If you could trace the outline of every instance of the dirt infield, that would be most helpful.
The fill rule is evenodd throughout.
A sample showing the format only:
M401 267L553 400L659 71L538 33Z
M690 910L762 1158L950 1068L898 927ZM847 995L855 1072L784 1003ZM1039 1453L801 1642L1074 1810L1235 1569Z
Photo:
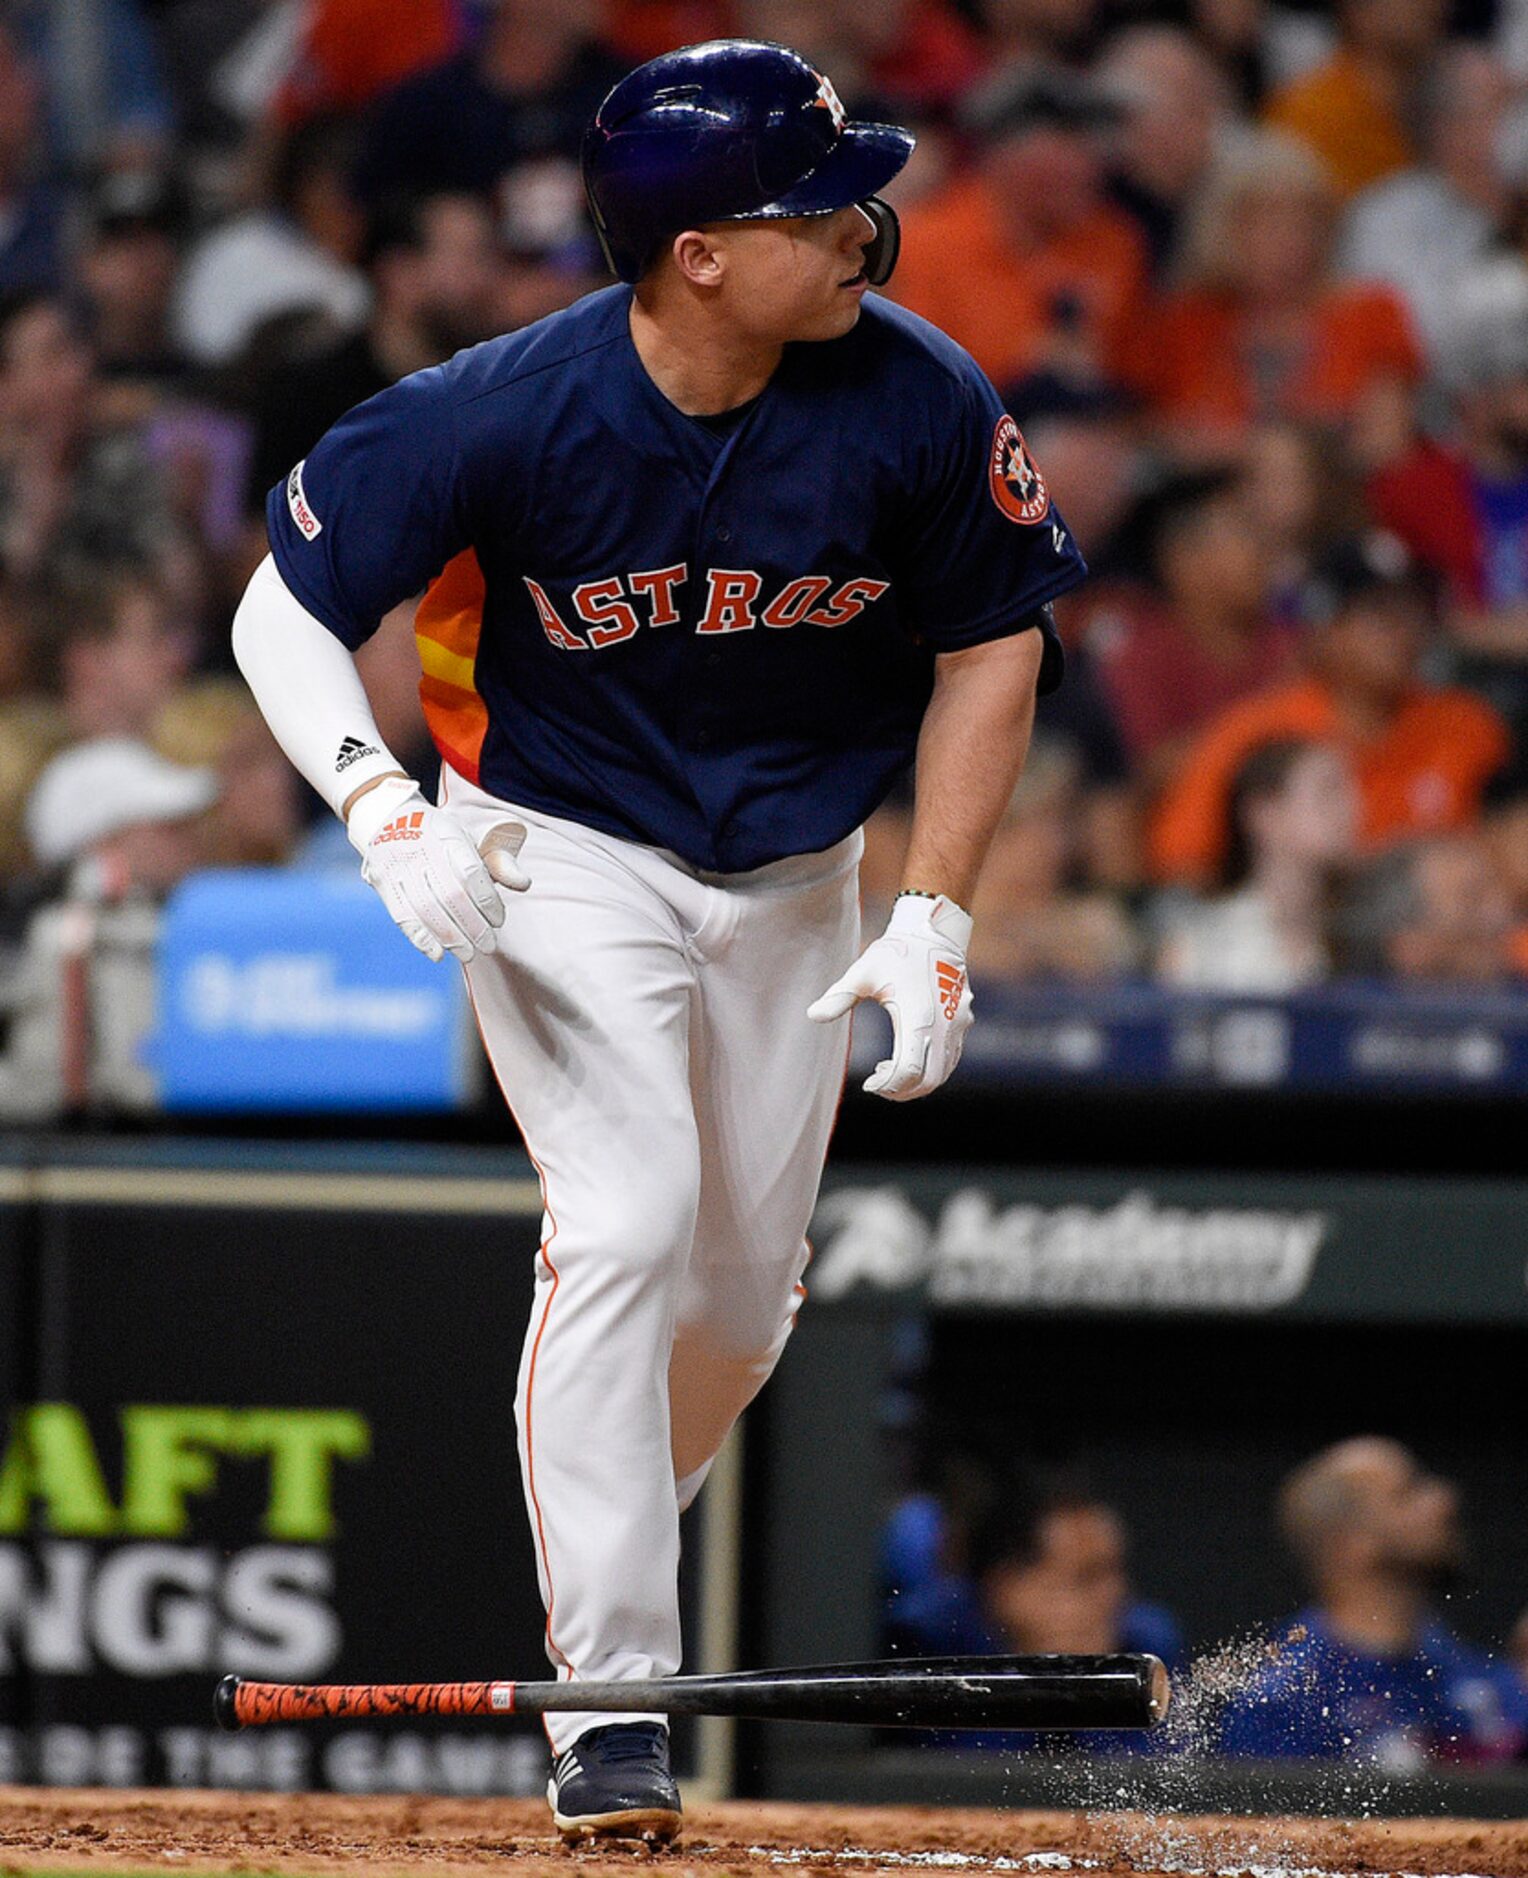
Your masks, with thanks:
M567 1878L653 1864L664 1878L762 1878L771 1871L869 1875L921 1871L1126 1874L1253 1873L1255 1878L1296 1878L1296 1874L1478 1874L1482 1878L1528 1878L1528 1824L1439 1820L1354 1822L898 1808L833 1808L737 1803L693 1808L680 1846L664 1855L624 1849L566 1852L550 1836L546 1809L537 1802L399 1797L374 1798L0 1788L0 1875L68 1871L324 1874L353 1870L369 1878L408 1874L480 1878L487 1867L510 1878Z

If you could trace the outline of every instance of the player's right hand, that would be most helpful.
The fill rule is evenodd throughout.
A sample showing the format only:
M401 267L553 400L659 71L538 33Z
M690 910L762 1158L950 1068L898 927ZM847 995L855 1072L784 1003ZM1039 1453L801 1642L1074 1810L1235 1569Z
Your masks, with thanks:
M506 820L487 834L481 855L457 817L430 804L412 778L388 777L354 801L346 822L348 837L362 858L362 876L378 893L399 928L415 947L437 962L449 953L463 963L495 949L495 930L504 923L505 907L498 888L522 891L531 884L516 860L527 833L524 825Z

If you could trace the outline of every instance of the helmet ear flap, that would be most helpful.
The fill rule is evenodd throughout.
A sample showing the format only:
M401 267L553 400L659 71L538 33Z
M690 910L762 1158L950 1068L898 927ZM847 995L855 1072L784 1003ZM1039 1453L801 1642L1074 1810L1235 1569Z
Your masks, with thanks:
M871 220L875 231L873 239L864 252L864 267L869 285L877 287L883 285L890 277L896 264L900 246L900 224L894 209L879 196L871 196L855 205Z

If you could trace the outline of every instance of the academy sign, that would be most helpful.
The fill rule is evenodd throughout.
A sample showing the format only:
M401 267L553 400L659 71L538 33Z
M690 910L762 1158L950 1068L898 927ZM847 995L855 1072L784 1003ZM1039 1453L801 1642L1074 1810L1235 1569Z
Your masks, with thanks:
M1334 1222L1325 1211L1166 1203L1142 1188L1105 1204L999 1204L982 1188L959 1187L931 1218L895 1186L842 1188L823 1197L814 1226L813 1298L840 1298L860 1288L922 1291L933 1304L985 1304L1047 1308L1259 1311L1280 1308L1304 1294Z

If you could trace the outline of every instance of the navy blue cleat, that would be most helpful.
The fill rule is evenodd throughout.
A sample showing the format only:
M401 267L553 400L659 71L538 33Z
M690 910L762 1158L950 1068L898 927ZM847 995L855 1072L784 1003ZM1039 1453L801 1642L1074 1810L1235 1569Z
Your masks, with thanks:
M626 1838L666 1844L677 1836L681 1823L681 1799L669 1763L668 1728L658 1722L602 1725L583 1734L555 1762L548 1790L556 1828L566 1841L588 1838Z

